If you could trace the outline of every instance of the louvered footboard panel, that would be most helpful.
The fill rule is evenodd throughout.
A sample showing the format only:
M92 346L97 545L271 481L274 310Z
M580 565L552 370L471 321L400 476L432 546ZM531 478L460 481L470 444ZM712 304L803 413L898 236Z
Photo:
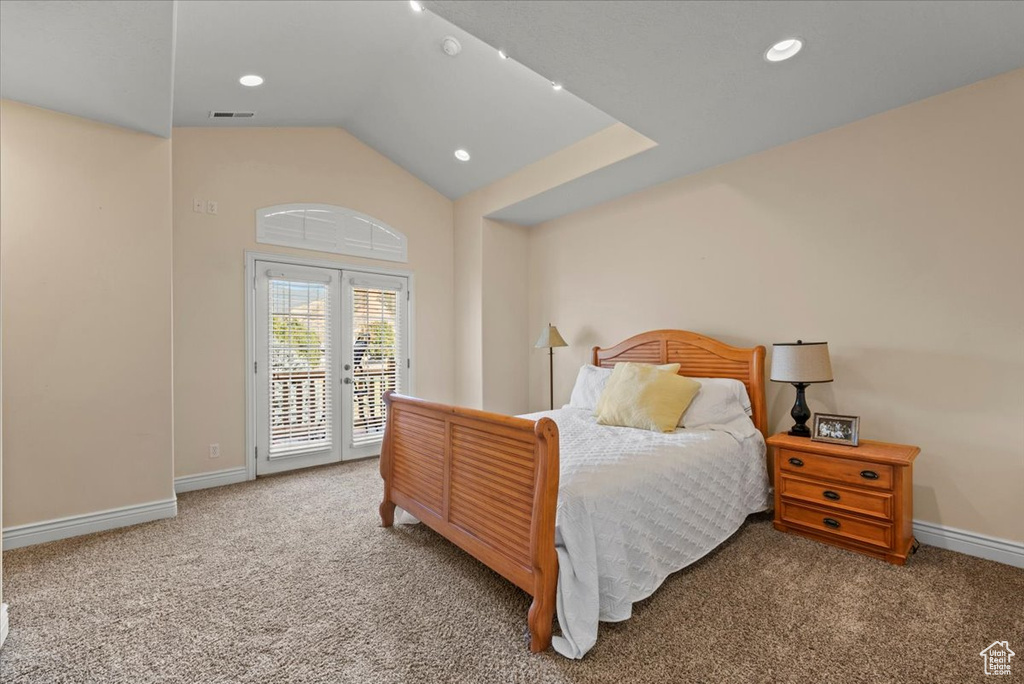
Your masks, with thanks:
M413 498L437 514L442 514L446 423L438 418L412 412L403 411L398 413L394 422L394 445L392 465L395 488Z
M529 420L429 402L387 392L388 415L380 466L384 484L384 499L379 509L384 527L392 524L395 505L404 509L534 597L529 616L532 651L546 650L550 643L557 573L554 533L558 485L558 428L551 419Z
M497 436L469 426L454 424L452 428L451 484L448 522L471 534L525 568L530 568L530 531L536 474L532 433L529 440Z

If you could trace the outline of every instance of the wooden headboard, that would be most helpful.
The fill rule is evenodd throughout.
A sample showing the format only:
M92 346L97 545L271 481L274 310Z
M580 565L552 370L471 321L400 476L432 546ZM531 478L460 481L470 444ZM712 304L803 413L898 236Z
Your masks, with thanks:
M593 347L593 365L612 368L618 362L633 362L659 364L680 363L679 374L691 377L706 377L729 378L740 380L746 387L752 406L752 422L767 437L767 415L764 382L765 347L738 348L692 332L677 330L656 330L636 335L610 348Z

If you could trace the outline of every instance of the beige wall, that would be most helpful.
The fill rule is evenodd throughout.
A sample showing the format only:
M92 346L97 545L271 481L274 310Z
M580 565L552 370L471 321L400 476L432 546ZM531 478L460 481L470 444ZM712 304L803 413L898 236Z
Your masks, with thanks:
M457 325L455 381L456 401L462 405L503 412L526 402L527 387L522 371L514 370L526 359L519 344L530 335L526 330L526 317L517 313L525 307L520 282L527 268L526 232L515 230L513 224L488 221L488 216L507 207L651 148L654 142L621 123L617 123L528 166L494 183L460 198L454 205L455 258L454 286L455 313ZM501 328L502 335L488 331L496 325Z
M0 549L2 549L3 529L3 498L2 494L3 486L3 440L2 436L3 430L3 363L2 342L3 334L2 315L3 307L2 278L0 278ZM3 178L2 143L2 135L0 135L0 245L3 239L2 202ZM3 571L2 552L0 552L0 607L3 603ZM0 647L5 639L5 635L0 635ZM2 110L0 110L0 124L2 124ZM5 610L1 606L0 611ZM4 619L0 614L0 620Z
M529 229L518 225L484 219L482 234L482 248L484 264L481 288L483 295L482 321L483 325L482 346L482 403L486 410L509 414L521 413L528 400L528 386L524 370L527 366L532 345L536 338L530 339L528 312L528 289L527 274Z
M3 523L12 526L172 498L171 203L171 142L163 139L4 100L0 108L0 204L3 309Z
M456 202L454 208L453 236L454 242L453 298L455 321L455 357L454 378L455 402L461 405L479 408L483 406L483 232L483 213L476 204Z
M453 249L452 202L343 130L335 128L254 128L242 129L178 128L173 131L174 242L175 438L176 476L244 466L245 415L244 372L244 250L287 253L322 259L331 255L255 243L255 212L258 208L291 202L319 202L347 207L373 216L406 233L409 241L409 264L399 264L338 256L338 263L372 264L415 271L416 296L415 345L417 395L446 402L453 400ZM218 215L192 212L192 198L218 201ZM209 459L209 444L220 443L221 458Z
M688 177L536 227L530 232L530 326L537 329L550 318L572 345L556 357L556 404L567 400L578 365L587 361L591 345L609 345L640 331L660 327L696 330L740 346L798 339L829 341L836 382L808 390L811 409L861 415L862 437L918 444L923 450L915 468L915 518L1017 541L1024 541L1024 245L1024 70L1019 70ZM769 383L770 426L787 428L794 389ZM544 408L547 400L547 363L535 354L531 362L530 409Z

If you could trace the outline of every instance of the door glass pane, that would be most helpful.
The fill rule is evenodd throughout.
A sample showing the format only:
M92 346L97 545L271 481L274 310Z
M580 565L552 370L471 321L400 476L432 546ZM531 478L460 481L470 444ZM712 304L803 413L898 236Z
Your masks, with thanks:
M269 446L270 456L330 448L332 437L331 403L333 386L331 375L331 327L328 283L281 280L271 278L269 282L269 369L270 425Z
M352 395L353 445L368 444L382 439L386 418L386 407L382 395L389 390L400 391L400 364L405 362L401 346L402 333L400 329L399 304L401 291L394 289L354 286L352 288Z

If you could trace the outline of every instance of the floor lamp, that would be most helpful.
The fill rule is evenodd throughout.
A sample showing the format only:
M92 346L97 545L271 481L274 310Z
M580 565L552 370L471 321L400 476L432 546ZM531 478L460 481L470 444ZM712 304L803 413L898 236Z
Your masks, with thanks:
M549 376L550 398L550 406L553 411L553 349L556 347L564 347L568 346L566 342L560 334L555 326L549 323L542 332L535 345L536 348L549 348Z

